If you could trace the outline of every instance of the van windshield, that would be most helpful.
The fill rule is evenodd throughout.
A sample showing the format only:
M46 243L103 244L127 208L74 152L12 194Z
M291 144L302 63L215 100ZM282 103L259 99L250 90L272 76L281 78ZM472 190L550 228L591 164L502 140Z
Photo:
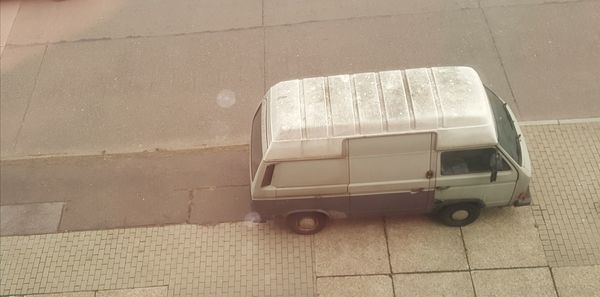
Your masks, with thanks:
M513 121L503 101L498 98L492 91L486 88L487 95L489 99L493 114L494 115L499 144L510 156L514 160L521 166L521 154L519 141L519 136L516 131Z
M252 180L255 177L258 167L259 166L263 156L262 147L261 124L261 112L262 106L258 108L258 109L253 119L252 125L251 138L251 160Z

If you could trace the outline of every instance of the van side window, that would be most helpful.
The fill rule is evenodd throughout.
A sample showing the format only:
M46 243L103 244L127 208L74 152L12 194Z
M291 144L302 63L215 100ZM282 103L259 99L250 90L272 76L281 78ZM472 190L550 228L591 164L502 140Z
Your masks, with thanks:
M275 165L271 185L278 187L297 187L318 186L344 184L348 184L348 163L347 159L326 159L324 160L312 160L302 161L282 162Z
M496 150L492 148L488 148L486 149L482 149L444 152L441 153L441 175L453 175L474 173L491 172L490 165L490 161L493 155ZM502 165L500 170L504 171L512 169L502 157Z

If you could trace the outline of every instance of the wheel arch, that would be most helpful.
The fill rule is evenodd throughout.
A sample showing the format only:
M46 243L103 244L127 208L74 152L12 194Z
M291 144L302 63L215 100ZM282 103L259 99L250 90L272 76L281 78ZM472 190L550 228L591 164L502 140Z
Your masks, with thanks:
M290 211L286 213L285 213L284 217L286 218L291 215L301 213L309 213L314 212L319 213L325 215L328 219L330 218L330 214L326 211L322 209L298 209L296 210Z
M433 212L436 212L447 206L466 203L476 204L477 205L481 208L485 208L486 206L485 202L481 199L477 198L468 198L464 199L456 199L441 201L443 200L435 200L434 203Z

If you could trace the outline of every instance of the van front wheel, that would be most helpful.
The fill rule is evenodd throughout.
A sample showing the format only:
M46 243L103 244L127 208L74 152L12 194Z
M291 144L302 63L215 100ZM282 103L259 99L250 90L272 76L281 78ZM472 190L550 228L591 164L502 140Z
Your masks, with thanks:
M479 217L481 208L479 205L472 203L461 203L447 206L442 209L438 212L438 217L443 224L456 227L465 226L475 221Z
M317 212L303 212L299 213L295 213L288 215L286 219L287 223L290 229L296 233L304 235L309 235L317 233L322 230L325 226L327 222L328 218L325 214Z

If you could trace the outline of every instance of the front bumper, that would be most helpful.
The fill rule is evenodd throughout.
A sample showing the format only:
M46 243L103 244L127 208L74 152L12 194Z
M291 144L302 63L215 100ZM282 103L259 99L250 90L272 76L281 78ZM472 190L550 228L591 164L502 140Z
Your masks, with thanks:
M527 190L523 193L522 193L514 200L513 205L513 206L517 207L522 206L526 206L531 204L532 203L532 199L529 188L527 188Z
M513 206L518 207L523 206L527 206L531 204L532 202L532 200L530 196L528 199L524 200L515 200L515 203L514 201Z

